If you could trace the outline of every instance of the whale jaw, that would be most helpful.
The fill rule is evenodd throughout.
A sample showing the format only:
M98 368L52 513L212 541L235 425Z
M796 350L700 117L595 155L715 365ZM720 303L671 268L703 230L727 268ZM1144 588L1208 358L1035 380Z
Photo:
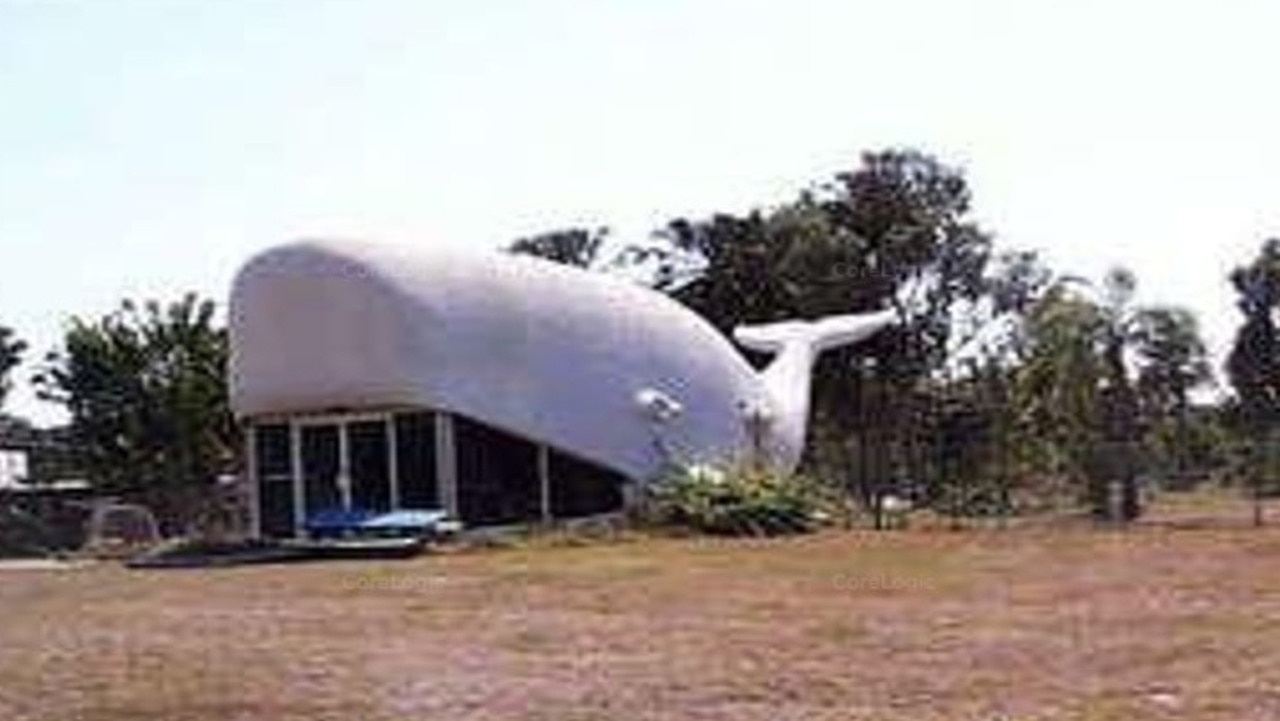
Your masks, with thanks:
M813 363L823 351L863 341L894 322L896 317L892 310L872 313L830 316L812 321L793 320L761 325L740 326L734 329L734 338L743 346L756 351L775 354L775 360L758 375L771 405L768 409L753 406L745 420L749 426L765 426L763 437L754 431L760 446L752 452L766 452L768 463L782 470L794 470L803 450L809 415Z

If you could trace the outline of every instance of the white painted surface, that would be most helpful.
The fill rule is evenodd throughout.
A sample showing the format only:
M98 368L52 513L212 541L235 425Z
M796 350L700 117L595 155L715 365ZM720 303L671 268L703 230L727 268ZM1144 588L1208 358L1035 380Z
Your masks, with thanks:
M758 330L755 340L774 342L787 372L771 367L762 380L723 336L697 315L662 294L619 279L524 256L425 249L418 253L351 243L304 242L271 249L251 259L240 271L231 293L231 405L238 416L412 406L461 414L643 479L658 473L670 453L679 462L724 462L751 450L746 414L766 408L772 418L766 448L779 465L793 465L801 450L808 407L808 375L814 355L834 343L859 340L887 322L883 317L794 324L795 334ZM655 397L654 391L681 409L659 417L636 397Z

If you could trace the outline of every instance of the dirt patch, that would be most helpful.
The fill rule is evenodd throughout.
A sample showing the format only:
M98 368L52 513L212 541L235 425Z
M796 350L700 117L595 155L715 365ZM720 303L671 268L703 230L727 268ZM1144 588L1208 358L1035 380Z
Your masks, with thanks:
M591 547L539 548L425 557L412 561L234 568L179 573L135 572L102 564L67 573L37 570L0 577L0 718L22 721L42 719L525 719L529 720L820 719L1235 719L1280 717L1280 638L1273 621L1280 617L1280 529L1172 527L1156 523L1129 530L1015 528L1006 531L842 533L769 541L652 540Z

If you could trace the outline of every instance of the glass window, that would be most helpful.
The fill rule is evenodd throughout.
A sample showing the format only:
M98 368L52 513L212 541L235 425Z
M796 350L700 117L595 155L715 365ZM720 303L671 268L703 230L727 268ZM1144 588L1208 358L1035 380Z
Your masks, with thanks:
M259 491L260 512L259 516L262 536L271 538L290 537L294 535L294 497L291 483L269 482L261 485Z
M381 511L390 510L390 491L389 444L386 421L379 420L349 423L346 428L348 439L349 471L351 483L351 503L354 508Z
M474 421L455 416L455 438L459 512L464 522L475 525L513 523L534 521L541 518L541 498L537 459L537 445L527 440Z
M616 472L556 450L549 450L550 495L552 516L559 518L569 518L618 511L623 507L622 487L625 482L625 477Z
M294 534L294 504L290 429L287 424L265 424L254 427L253 432L258 488L258 511L261 533L267 537L288 537Z
M289 426L285 424L255 425L255 452L258 478L279 477L292 478L292 459Z
M397 469L400 507L410 509L430 509L440 507L437 488L436 459L435 418L431 412L397 414L395 418L395 434Z

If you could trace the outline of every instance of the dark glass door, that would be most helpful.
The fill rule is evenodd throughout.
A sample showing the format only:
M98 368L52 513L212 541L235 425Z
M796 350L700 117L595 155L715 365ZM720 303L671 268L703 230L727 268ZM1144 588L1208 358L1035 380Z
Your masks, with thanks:
M339 436L341 426L337 424L305 425L300 428L301 472L306 516L319 511L344 508L344 501L339 482L341 467L341 442Z
M254 426L254 457L256 461L256 476L258 480L258 509L259 529L264 536L271 538L290 537L295 533L295 509L290 428L287 424L263 424Z
M396 468L400 507L410 509L430 509L439 507L436 451L435 418L430 412L397 414L394 421L396 450Z
M348 473L351 486L351 506L356 509L382 511L391 510L390 485L390 448L387 423L383 420L353 422L346 425Z

